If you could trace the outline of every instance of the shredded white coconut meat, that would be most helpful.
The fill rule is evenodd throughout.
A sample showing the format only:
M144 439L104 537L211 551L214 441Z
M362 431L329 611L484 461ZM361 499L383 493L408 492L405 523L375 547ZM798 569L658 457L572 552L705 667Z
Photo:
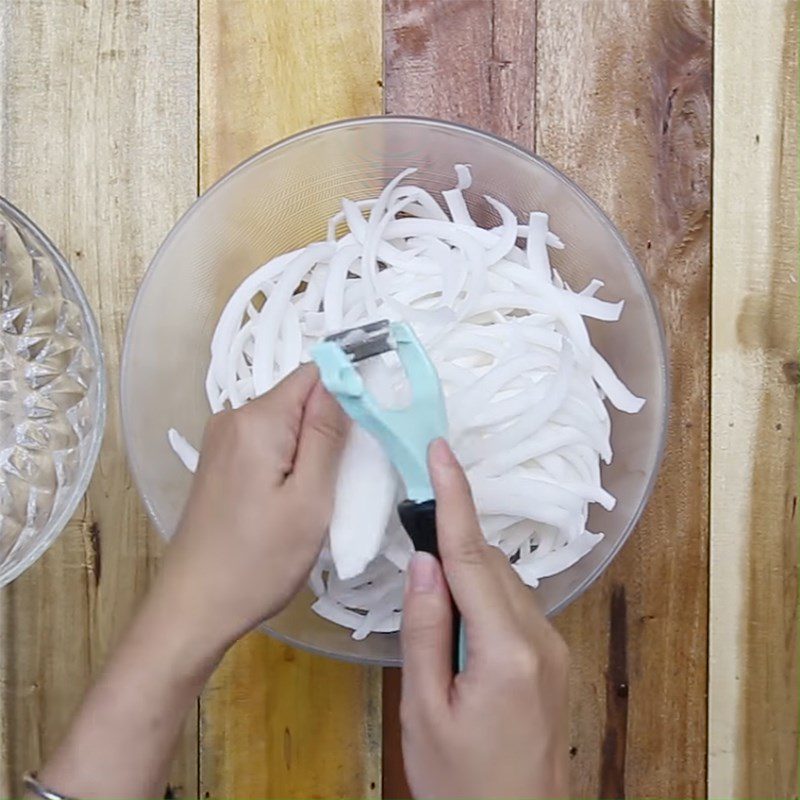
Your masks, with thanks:
M456 165L457 186L442 193L445 210L425 189L403 182L416 171L408 168L387 184L378 198L354 202L344 198L341 212L330 219L326 240L274 258L253 272L234 293L222 313L213 337L206 389L212 412L239 406L265 392L307 358L311 346L325 335L383 318L411 322L437 367L445 393L453 448L467 470L486 539L504 551L523 580L534 588L540 579L566 570L591 550L604 535L585 530L590 502L611 510L616 500L601 486L600 461L611 462L610 421L604 399L623 412L636 413L645 401L633 395L591 344L584 317L616 322L624 304L604 301L594 295L604 285L595 279L580 292L573 292L551 268L548 250L565 246L549 228L548 214L534 210L522 225L508 207L488 195L484 198L500 219L490 230L475 225L463 193L472 185L469 167ZM404 492L401 482L377 442L355 425L345 448L328 540L310 576L310 586L318 598L312 609L333 622L352 629L354 638L399 629L405 571L413 548L394 508ZM362 365L368 385L384 402L397 402L403 389L398 366L385 356ZM169 430L169 442L188 470L196 470L197 452L178 432Z

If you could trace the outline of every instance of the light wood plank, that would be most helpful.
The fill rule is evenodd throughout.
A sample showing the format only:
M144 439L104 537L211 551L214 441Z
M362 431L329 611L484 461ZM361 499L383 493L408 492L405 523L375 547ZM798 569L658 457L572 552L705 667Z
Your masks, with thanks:
M798 8L793 0L715 0L713 296L709 738L708 791L713 798L794 798L798 797L797 526L797 424L798 358L797 277L798 235L797 176Z
M6 599L7 593L0 591L0 798L12 797L12 790L14 766L10 759L12 737L8 722L10 704L8 701L12 688L7 671L8 657L2 655L9 650L12 641L9 631L7 606Z
M293 133L337 119L380 113L382 109L381 20L381 0L200 0L201 81L201 180L204 188L249 154Z
M200 7L200 127L201 183L204 188L245 157L283 137L307 127L338 118L381 113L380 0L201 0ZM201 701L201 790L206 797L375 797L380 791L380 673L376 670L327 660L288 648L256 632L242 642L228 655Z
M599 202L623 233L646 272L659 302L671 356L672 401L667 452L657 486L641 524L603 579L557 621L573 651L573 791L577 797L701 797L705 794L707 579L709 274L711 30L710 3L705 0L606 0L602 2L539 0L537 44L537 151L574 178Z
M196 193L196 16L194 6L176 0L121 3L10 0L2 4L0 31L2 96L0 114L0 190L42 226L72 263L97 313L103 335L109 378L109 413L105 441L88 498L59 540L38 564L3 591L3 631L0 673L5 737L0 755L6 784L18 797L20 773L41 763L62 736L70 716L153 573L161 545L150 529L127 470L118 414L118 370L125 318L146 264L165 234ZM170 782L174 796L196 795L196 722L191 720Z

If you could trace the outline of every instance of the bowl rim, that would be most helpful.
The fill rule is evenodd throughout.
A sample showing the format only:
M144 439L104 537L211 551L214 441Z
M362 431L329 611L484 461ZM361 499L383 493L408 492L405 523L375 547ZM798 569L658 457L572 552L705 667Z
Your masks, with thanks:
M410 124L466 133L493 146L499 146L539 165L573 192L597 215L634 268L656 325L659 344L659 372L661 387L661 424L651 471L640 501L618 540L599 564L585 576L572 592L548 612L553 617L580 597L613 561L637 525L652 494L664 458L669 422L671 386L666 334L657 303L644 271L617 227L598 204L577 184L545 159L522 146L502 137L462 123L422 116L386 114L340 119L299 131L259 150L234 166L197 197L176 222L156 251L142 280L127 320L120 366L120 397L123 404L122 427L128 460L137 490L154 526L164 538L168 537L149 499L143 495L140 477L140 467L130 447L131 434L124 408L128 380L126 368L130 357L131 339L130 332L147 285L164 253L181 230L191 219L205 200L261 159L304 140L340 129L365 125ZM264 623L271 635L280 640L307 650L349 661L397 666L397 662L332 654L276 631Z
M10 219L13 224L26 230L45 254L52 260L65 282L74 293L86 325L88 346L94 356L97 387L97 403L93 428L78 478L68 494L66 501L58 513L50 517L40 537L28 555L6 573L0 582L0 587L9 584L38 560L64 530L88 488L98 459L107 421L107 383L106 360L98 323L87 297L77 277L65 257L52 241L30 217L7 199L0 195L0 213ZM9 556L14 552L13 546Z

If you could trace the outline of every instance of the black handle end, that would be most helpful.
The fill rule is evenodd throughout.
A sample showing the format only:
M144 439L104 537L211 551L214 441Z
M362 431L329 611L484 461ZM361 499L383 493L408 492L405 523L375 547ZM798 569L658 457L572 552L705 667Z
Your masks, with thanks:
M436 503L433 499L419 503L407 499L398 504L398 511L402 525L408 533L416 550L430 553L440 559L437 537L436 516ZM452 651L451 656L453 671L458 674L460 666L460 638L461 618L457 608L453 602L453 609Z
M398 511L402 525L408 533L416 550L427 552L432 554L438 558L439 554L436 529L436 502L432 499L418 503L407 499L398 504Z

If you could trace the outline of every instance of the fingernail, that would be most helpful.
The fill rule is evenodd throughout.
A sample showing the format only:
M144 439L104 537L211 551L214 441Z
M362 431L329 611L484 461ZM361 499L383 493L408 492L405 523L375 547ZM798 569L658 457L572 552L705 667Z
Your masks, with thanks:
M439 565L436 558L429 553L417 551L413 554L409 564L409 590L415 592L428 592L433 591L436 587L439 574Z
M448 468L456 465L456 459L449 445L445 439L440 438L433 441L430 446L429 453L432 464L444 468Z

